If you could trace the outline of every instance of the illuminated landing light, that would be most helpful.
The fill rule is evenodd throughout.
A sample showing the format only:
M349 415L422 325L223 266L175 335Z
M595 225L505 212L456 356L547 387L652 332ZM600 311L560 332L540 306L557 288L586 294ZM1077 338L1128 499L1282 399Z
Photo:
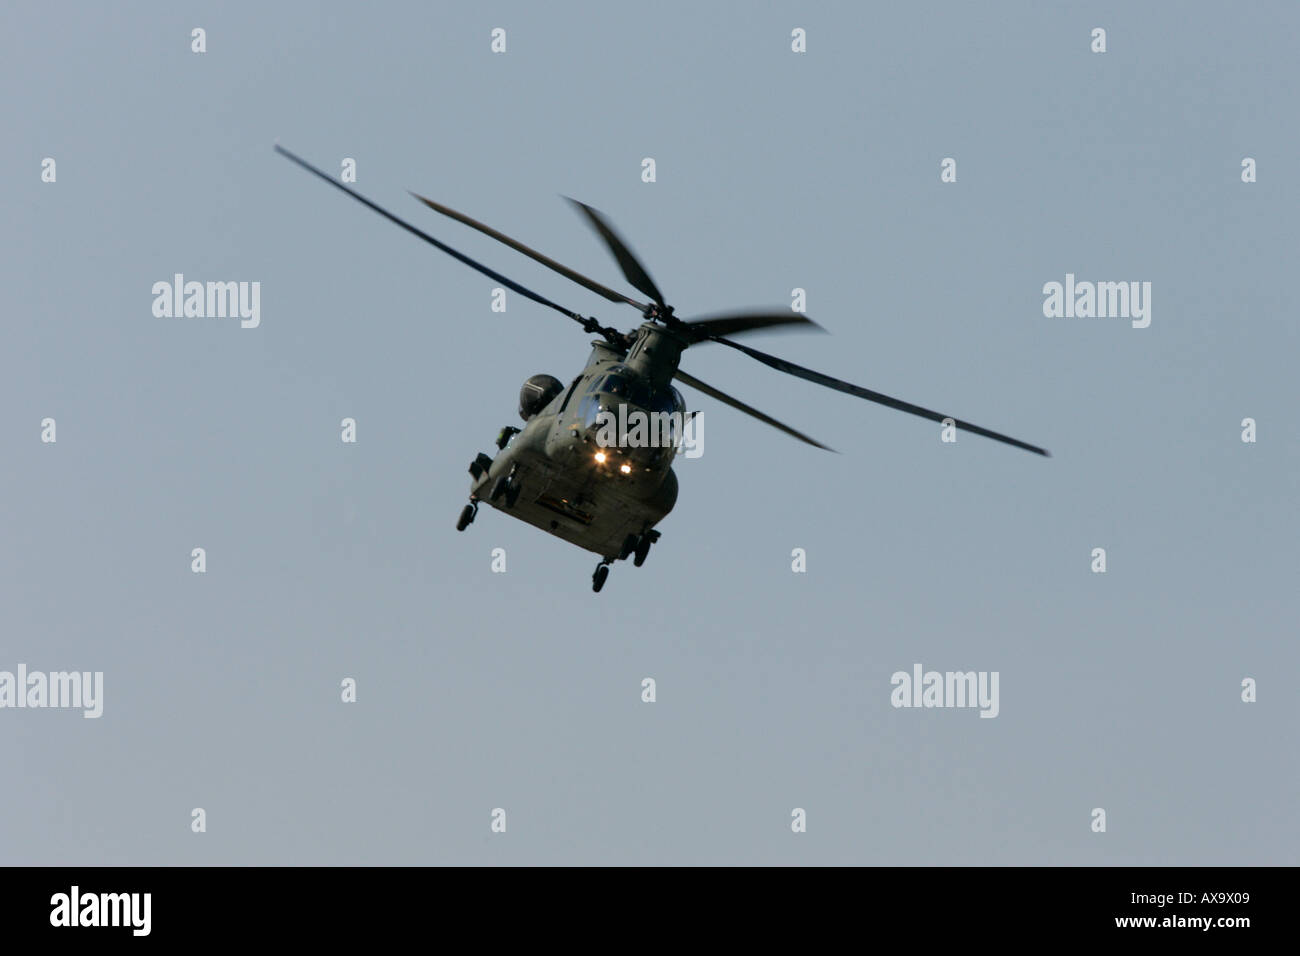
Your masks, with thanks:
M631 465L625 463L619 467L622 474L630 474L632 470Z
M602 450L601 452L596 452L594 456L595 461L602 464L606 462L607 456Z

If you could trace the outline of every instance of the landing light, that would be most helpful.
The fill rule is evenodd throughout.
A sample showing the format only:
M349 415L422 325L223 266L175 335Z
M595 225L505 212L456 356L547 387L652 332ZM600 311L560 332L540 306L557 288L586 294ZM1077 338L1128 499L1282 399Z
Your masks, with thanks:
M625 463L619 467L622 474L630 474L632 470L631 465Z
M595 461L602 464L605 462L607 457L603 451L601 452L596 452L594 456Z

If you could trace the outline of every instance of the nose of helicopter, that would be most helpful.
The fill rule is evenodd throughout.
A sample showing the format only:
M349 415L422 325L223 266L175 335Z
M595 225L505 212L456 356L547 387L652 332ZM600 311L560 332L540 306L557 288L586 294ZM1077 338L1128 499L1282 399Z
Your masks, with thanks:
M596 466L613 474L629 475L650 469L672 455L677 438L670 421L666 421L637 405L624 402L602 408L600 413L587 424L585 436Z

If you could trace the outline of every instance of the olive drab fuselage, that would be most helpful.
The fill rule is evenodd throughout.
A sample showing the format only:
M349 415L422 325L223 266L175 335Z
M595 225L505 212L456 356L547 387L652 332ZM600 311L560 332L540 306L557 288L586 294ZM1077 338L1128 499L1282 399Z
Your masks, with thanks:
M673 509L679 487L672 467L676 449L670 446L608 447L600 442L600 413L638 412L686 414L684 402L671 383L685 339L660 325L648 322L639 327L630 349L625 351L602 340L595 341L584 371L531 414L526 394L536 394L550 376L534 376L521 394L521 415L526 416L526 424L473 480L470 497L612 561L619 557L630 537L644 536ZM491 492L503 478L512 493L492 496Z

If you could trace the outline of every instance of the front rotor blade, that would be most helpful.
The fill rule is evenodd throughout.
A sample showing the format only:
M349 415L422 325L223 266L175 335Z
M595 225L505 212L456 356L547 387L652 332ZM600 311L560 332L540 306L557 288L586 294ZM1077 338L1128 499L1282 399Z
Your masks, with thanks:
M306 161L276 143L274 148L277 152L373 210L397 225L422 239L461 262L523 296L584 324L590 324L580 314L567 309L536 293L450 247L423 231L399 218Z
M665 300L655 284L639 261L601 213L589 206L569 197L564 197L581 210L609 248L618 262L625 277L632 286L648 296L661 308L665 307Z
M749 312L721 314L683 323L684 329L697 341L707 341L717 336L737 334L786 325L808 326L818 331L824 331L821 326L801 314L788 311L782 312Z
M444 205L412 192L411 195L437 212L473 228L505 244L577 283L611 301L629 304L644 312L646 305L611 289L526 246L522 243L488 226Z
M940 423L951 416L923 408L806 368L718 336L714 336L713 340L738 350L773 368L818 384ZM954 418L953 422L957 428L1045 456L1051 456L1047 450Z
M804 442L819 448L830 451L835 450L827 446L744 403L678 369L674 374L676 379L727 405L731 406Z

